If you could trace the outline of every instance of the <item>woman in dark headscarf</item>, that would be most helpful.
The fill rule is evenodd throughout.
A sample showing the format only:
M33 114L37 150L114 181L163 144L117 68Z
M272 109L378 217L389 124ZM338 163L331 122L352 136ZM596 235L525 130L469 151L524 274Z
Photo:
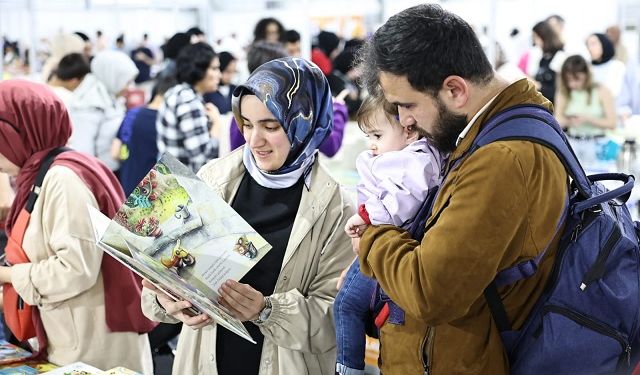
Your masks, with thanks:
M12 300L38 307L32 321L41 351L46 354L50 362L60 365L81 361L100 368L123 366L147 373L152 372L151 357L147 335L141 333L150 331L155 325L143 316L138 306L140 299L140 284L134 274L111 257L105 256L96 246L92 227L88 217L87 205L95 207L108 216L113 216L125 199L116 177L105 165L89 155L68 150L56 156L39 189L33 187L42 164L51 152L67 144L71 133L70 120L64 105L50 89L40 84L15 80L0 83L0 171L16 177L16 196L6 222L9 243L6 249L6 257L11 266L0 266L0 282L4 284L5 316L9 322L16 311L15 306L9 304L8 293L12 293ZM33 194L39 194L30 216L24 208L33 203ZM17 327L10 324L13 332L19 336Z
M161 294L146 290L143 294L143 309L150 318L167 322L184 322L174 366L174 374L193 373L222 374L333 374L335 358L335 336L331 312L339 275L352 259L349 240L341 229L354 209L345 201L339 186L319 163L317 156L319 146L332 130L332 106L330 89L324 76L317 66L300 58L282 58L267 63L258 68L245 83L234 91L233 112L248 144L225 157L211 162L200 169L199 176L216 190L250 224L272 245L272 250L239 282L228 280L221 290L221 303L243 322L258 344L254 345L210 321L206 316L190 317L182 312L188 302L175 302Z
M618 60L612 59L615 55L615 49L613 44L605 34L598 33L594 33L587 38L586 43L588 49L591 56L592 70L594 82L599 83L607 87L611 92L615 99L620 94L626 70L624 63Z

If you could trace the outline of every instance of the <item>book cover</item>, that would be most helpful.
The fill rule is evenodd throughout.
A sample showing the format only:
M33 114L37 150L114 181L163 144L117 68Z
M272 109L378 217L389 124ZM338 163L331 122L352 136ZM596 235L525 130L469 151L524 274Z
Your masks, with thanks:
M90 217L98 245L104 251L158 287L173 298L187 300L193 304L192 314L206 313L218 323L249 341L254 342L240 321L234 318L217 302L219 297L217 291L226 279L240 280L272 247L214 191L185 166L169 154L164 154L150 172L146 175L119 210L114 218L107 218L95 208L89 207Z

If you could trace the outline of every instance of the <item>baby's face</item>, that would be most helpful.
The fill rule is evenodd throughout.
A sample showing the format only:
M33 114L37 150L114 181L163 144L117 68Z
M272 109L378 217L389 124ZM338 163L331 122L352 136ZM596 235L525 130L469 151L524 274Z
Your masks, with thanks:
M365 131L365 133L369 140L369 148L374 156L391 151L399 151L415 140L411 135L411 133L397 122L392 124L389 119L382 110L381 110L376 113L372 123L373 127Z

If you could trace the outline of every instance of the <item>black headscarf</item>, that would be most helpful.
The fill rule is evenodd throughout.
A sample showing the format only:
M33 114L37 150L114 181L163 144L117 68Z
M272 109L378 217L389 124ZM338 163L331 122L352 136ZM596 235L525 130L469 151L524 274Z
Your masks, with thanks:
M615 48L613 44L605 34L596 33L594 34L598 38L602 46L602 55L600 59L596 61L597 60L592 60L592 65L600 65L605 63L609 61L614 57L615 53Z

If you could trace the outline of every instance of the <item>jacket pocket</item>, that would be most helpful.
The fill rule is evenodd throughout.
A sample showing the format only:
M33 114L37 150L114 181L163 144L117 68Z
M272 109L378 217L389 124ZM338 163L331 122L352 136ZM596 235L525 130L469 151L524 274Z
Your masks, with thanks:
M66 304L62 304L50 310L40 310L42 322L47 335L48 343L50 352L54 352L58 350L75 350L78 346L78 340L77 325L70 307Z

